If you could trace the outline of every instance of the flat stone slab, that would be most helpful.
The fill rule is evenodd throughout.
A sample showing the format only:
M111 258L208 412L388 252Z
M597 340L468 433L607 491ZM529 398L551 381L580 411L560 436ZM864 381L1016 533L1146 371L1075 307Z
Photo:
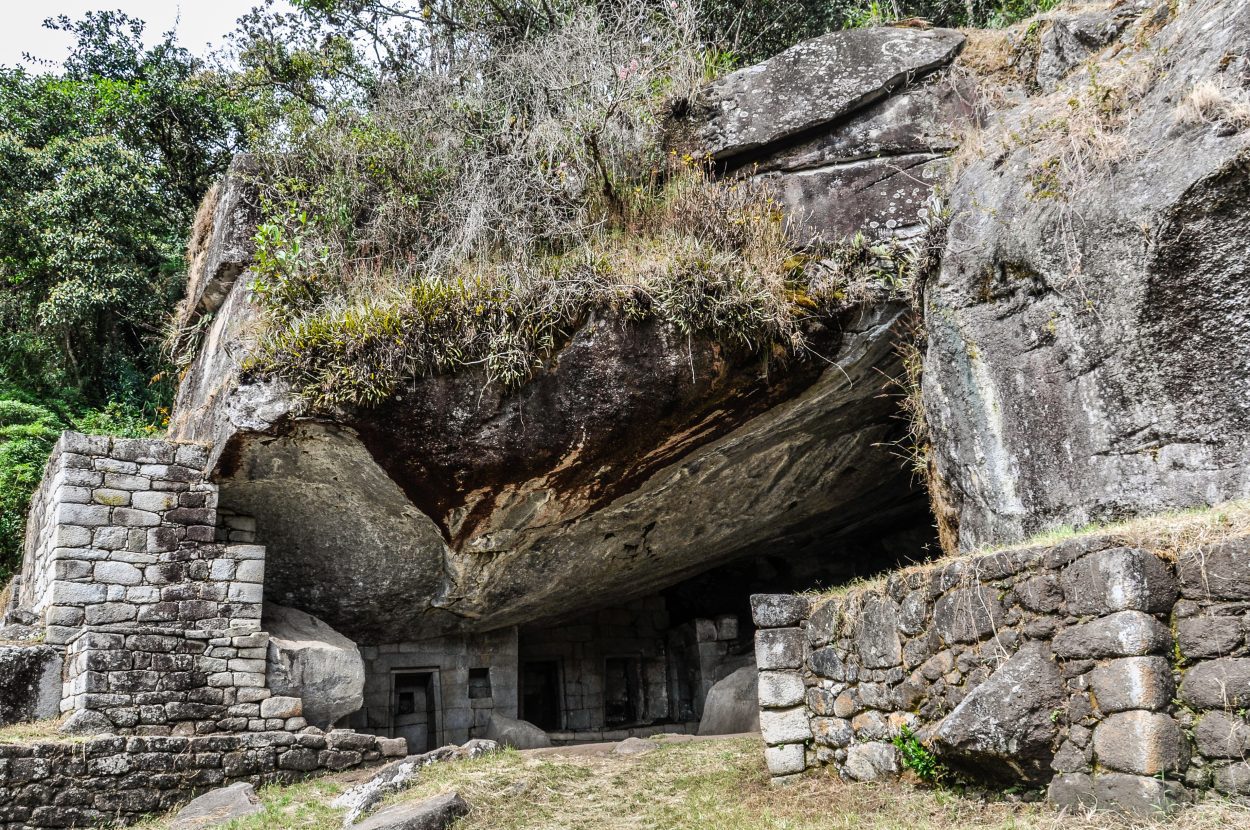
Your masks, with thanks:
M468 813L470 807L458 793L451 792L410 804L401 804L382 810L354 826L354 830L443 830L448 827L458 818Z
M241 782L214 790L193 800L176 815L169 825L169 830L196 830L224 825L231 821L249 816L264 811L251 783Z
M800 43L763 63L729 74L704 89L698 107L712 116L698 134L706 150L717 160L747 153L838 119L952 60L965 43L963 34L949 29L920 30L903 28L880 27L835 32Z

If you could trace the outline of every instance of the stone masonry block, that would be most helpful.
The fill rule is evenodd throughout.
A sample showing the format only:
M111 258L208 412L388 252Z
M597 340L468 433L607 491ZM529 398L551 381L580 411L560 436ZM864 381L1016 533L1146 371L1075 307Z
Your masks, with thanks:
M766 764L770 773L775 776L789 775L803 772L806 768L806 752L805 745L800 743L778 746L771 746L766 748L765 753Z
M160 526L161 518L158 514L149 511L120 507L114 510L113 522L120 526L136 528Z
M809 603L805 597L787 594L755 594L750 597L753 618L758 628L779 628L795 626L808 615Z
M1182 592L1185 597L1196 599L1245 600L1250 599L1250 539L1241 538L1183 553L1178 560L1178 569Z
M784 710L761 710L760 715L760 728L766 744L774 746L787 743L804 742L813 738L806 709L800 706Z
M1224 658L1200 663L1191 668L1184 674L1181 685L1180 696L1185 703L1200 709L1226 709L1233 710L1250 707L1250 658Z
M178 498L176 494L164 492L149 491L135 493L131 500L132 506L138 509L158 513L173 509L178 505Z
M795 672L762 671L758 678L758 696L760 706L776 708L796 706L804 702L805 688L801 675Z
M57 524L75 525L86 527L95 527L110 524L110 507L100 505L60 504L57 508L54 520Z
M1102 766L1116 771L1146 776L1174 773L1180 770L1183 756L1182 732L1176 721L1166 713L1137 711L1115 713L1098 724L1094 731L1094 751L1097 762Z
M1091 622L1070 627L1056 635L1053 642L1055 654L1065 658L1094 658L1135 656L1166 653L1172 642L1170 631L1156 618L1140 611L1128 610L1114 613Z
M94 579L100 583L130 586L139 585L143 580L143 573L135 566L124 562L114 561L101 561L94 564Z
M1161 711L1167 708L1174 696L1175 687L1170 664L1164 657L1132 657L1113 660L1094 669L1090 674L1090 682L1098 708L1106 714L1135 709Z
M803 665L805 641L800 628L779 628L777 629L764 629L756 631L755 646L757 666L760 670L789 669L798 669Z
M1090 554L1065 568L1061 574L1061 582L1069 614L1073 616L1098 615L1121 610L1133 610L1155 613L1169 612L1178 595L1177 580L1168 566L1157 556L1137 548L1119 548Z

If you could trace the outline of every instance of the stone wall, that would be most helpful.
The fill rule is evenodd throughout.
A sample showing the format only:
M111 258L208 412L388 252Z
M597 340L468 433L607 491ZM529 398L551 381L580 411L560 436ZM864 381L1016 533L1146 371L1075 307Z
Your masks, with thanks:
M188 794L239 781L256 784L293 781L316 770L341 770L382 759L384 749L393 752L397 749L372 736L336 730L326 734L311 730L303 733L269 732L186 737L100 737L81 742L46 743L30 745L0 744L0 830L25 830L32 828L97 827L131 823L149 813L168 810L187 800Z
M219 631L135 626L117 626L86 629L69 644L61 709L65 711L89 710L106 715L116 730L155 735L284 730L297 731L307 726L298 698L272 696L266 682L267 634L250 628Z
M515 627L482 635L458 635L419 641L361 647L366 673L364 708L352 717L352 726L362 730L394 736L391 693L394 672L435 671L438 677L437 744L463 743L472 738L484 737L491 714L495 712L510 718L517 717L517 637ZM470 675L474 669L486 670L488 694L471 694Z
M1051 800L1064 805L1113 804L1145 813L1177 802L1188 788L1250 795L1250 723L1245 712L1250 702L1250 540L1243 538L1182 551L1174 562L1103 534L1045 547L1023 548L907 569L881 582L829 597L753 596L761 719L769 770L778 778L827 765L850 779L867 780L898 774L901 760L891 739L910 730L953 771L978 781L1047 787Z
M205 479L206 449L192 445L180 445L158 440L121 439L64 432L53 453L31 512L18 605L44 623L47 643L66 644L85 627L130 622L148 624L177 622L208 631L259 625L264 564L263 549L244 545L215 545L217 488Z

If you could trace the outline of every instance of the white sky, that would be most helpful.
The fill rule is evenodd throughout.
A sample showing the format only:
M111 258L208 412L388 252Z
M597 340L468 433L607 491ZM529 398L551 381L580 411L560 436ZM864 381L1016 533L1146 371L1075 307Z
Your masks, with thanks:
M0 65L20 64L24 51L35 57L60 62L65 58L72 40L67 33L47 30L42 27L43 19L64 14L73 19L79 19L88 10L119 10L146 21L145 37L150 43L175 25L179 43L198 55L206 54L209 44L222 45L226 35L234 29L236 20L254 6L261 4L261 0L0 0Z

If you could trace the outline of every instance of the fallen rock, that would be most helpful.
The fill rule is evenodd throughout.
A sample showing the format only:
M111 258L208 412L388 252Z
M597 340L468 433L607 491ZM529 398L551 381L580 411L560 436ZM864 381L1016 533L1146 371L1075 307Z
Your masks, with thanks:
M311 724L327 729L341 718L362 707L365 677L364 664L356 644L310 614L294 609L267 603L263 611L263 626L270 636L268 656L268 684L276 699L285 700L287 704L268 703L272 711L295 712L290 715L272 715L276 717L292 717L302 714Z
M381 811L355 826L355 830L443 830L448 827L458 818L467 814L470 807L458 793L450 792L411 804L399 804Z
M546 732L528 721L510 718L493 713L487 726L486 738L504 746L520 749L530 749L550 747L552 744Z
M1041 783L1049 779L1058 727L1051 714L1066 703L1062 678L1048 647L1042 642L1032 642L1025 645L964 699L933 731L932 746L944 764L981 780L1009 784L1018 782Z
M898 750L891 743L877 742L852 744L847 750L847 758L843 768L846 776L857 781L873 781L897 777L901 771Z
M91 710L76 710L70 714L57 730L63 734L79 736L88 736L113 733L114 729L112 721L103 713Z
M759 675L754 666L748 666L737 670L713 685L706 698L698 730L698 735L719 735L759 731L759 711L760 703L757 682Z
M263 812L264 809L251 783L240 782L213 790L193 800L178 812L169 825L169 830L196 830L224 825L232 821Z

